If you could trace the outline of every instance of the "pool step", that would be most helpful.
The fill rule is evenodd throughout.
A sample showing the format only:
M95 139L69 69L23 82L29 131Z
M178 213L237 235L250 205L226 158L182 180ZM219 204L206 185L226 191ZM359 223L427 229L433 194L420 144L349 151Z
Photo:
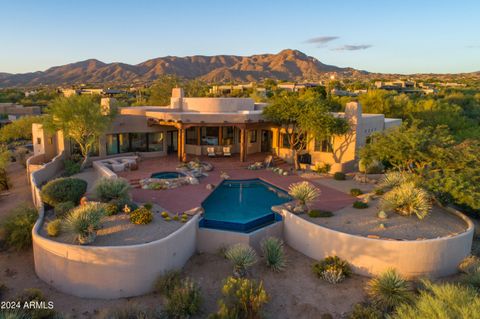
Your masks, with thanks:
M141 188L140 181L139 183L140 179L132 179L128 181L131 183L129 184L133 187L131 188Z

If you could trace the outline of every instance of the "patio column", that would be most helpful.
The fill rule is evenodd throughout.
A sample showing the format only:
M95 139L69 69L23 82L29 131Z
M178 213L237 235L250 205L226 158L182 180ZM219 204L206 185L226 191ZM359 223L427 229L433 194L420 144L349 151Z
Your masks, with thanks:
M245 128L241 128L240 131L240 160L241 162L245 162L246 161L247 145L246 130Z
M179 161L185 162L186 161L185 142L185 137L186 133L184 128L179 128L178 131L178 157Z

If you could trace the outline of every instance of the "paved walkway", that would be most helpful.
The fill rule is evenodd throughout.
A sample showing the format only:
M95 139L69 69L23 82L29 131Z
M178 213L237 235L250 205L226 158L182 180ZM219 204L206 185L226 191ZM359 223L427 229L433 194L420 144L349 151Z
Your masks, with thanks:
M306 180L295 174L284 176L280 176L268 170L247 170L246 167L253 162L264 160L265 154L256 154L248 156L249 162L243 163L234 158L201 158L202 161L206 161L212 163L214 167L213 171L209 172L209 176L200 179L200 184L196 185L187 185L175 189L165 190L156 190L132 189L133 200L140 202L153 202L174 213L180 213L193 208L200 206L203 201L212 191L206 189L207 184L218 185L222 180L220 176L222 172L226 172L232 179L248 179L259 178L282 189L287 190L290 184ZM119 173L118 175L129 180L148 178L152 173L166 171L175 171L178 164L178 159L174 156L169 156L149 159L145 159L140 162L139 170ZM313 208L335 211L353 203L355 199L349 195L329 187L322 185L316 185L322 191L317 201L312 204ZM285 164L281 167L285 169L289 169L292 167Z

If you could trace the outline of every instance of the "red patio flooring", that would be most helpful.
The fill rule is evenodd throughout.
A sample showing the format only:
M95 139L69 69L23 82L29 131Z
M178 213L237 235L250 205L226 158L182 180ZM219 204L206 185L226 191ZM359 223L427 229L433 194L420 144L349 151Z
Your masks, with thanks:
M180 213L199 206L212 191L206 189L206 184L218 185L222 180L220 176L222 172L226 172L232 179L250 179L259 178L282 189L287 190L290 184L306 180L295 174L287 176L280 176L268 170L247 170L246 167L250 164L256 161L261 161L265 158L265 154L260 153L247 156L247 162L242 163L236 157L228 158L201 158L202 161L210 162L214 167L213 171L208 172L209 176L200 179L200 184L196 185L186 185L175 189L163 190L155 190L133 189L132 192L133 199L138 202L153 202L173 213ZM147 159L144 159L140 162L138 170L119 173L118 175L129 180L148 178L153 173L165 171L176 171L178 161L176 156L165 156ZM356 200L352 196L326 186L320 185L315 185L321 192L319 197L312 205L313 208L335 211L353 203ZM281 168L288 169L292 167L287 164L283 164Z

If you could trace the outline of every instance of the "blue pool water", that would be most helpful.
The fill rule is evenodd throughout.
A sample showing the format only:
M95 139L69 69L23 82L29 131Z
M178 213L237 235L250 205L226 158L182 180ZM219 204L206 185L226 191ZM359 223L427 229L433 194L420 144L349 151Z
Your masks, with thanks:
M291 201L291 197L284 191L272 185L258 179L250 180L225 180L206 198L202 205L205 211L204 216L200 223L200 227L212 228L237 231L242 232L249 232L281 220L281 216L272 212L271 207L275 205L279 205Z
M153 173L151 176L151 178L165 179L172 179L186 176L182 173L178 172L159 172L157 173Z

